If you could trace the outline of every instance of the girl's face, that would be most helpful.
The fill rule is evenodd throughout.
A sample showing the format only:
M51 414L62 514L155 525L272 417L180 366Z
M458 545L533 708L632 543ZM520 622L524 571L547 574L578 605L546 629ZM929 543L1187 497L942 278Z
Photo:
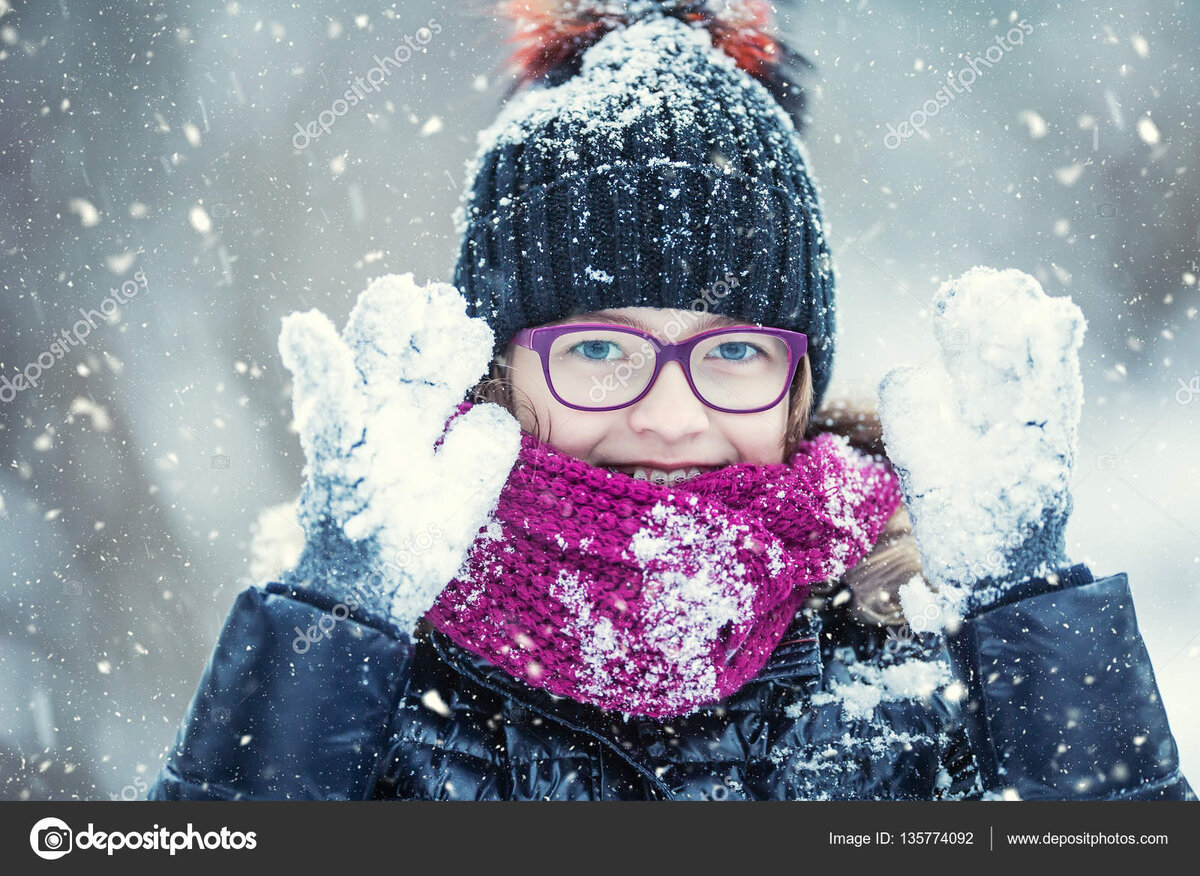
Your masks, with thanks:
M685 479L699 472L738 463L781 463L789 410L788 394L772 409L750 414L726 413L709 408L692 392L680 363L668 362L644 398L632 405L612 411L579 411L561 404L550 394L537 352L509 343L501 362L506 363L522 428L535 435L530 405L536 413L540 439L549 441L557 450L596 466L664 483ZM647 332L664 341L679 342L710 328L752 324L719 315L681 310L644 307L627 307L581 314L552 324L595 322L629 325Z

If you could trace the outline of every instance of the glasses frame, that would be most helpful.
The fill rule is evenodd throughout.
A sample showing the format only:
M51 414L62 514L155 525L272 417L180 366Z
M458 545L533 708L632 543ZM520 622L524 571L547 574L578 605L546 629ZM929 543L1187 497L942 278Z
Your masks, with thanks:
M621 409L637 403L649 393L656 383L663 367L670 362L678 362L694 395L709 408L726 413L746 414L762 412L776 406L790 390L799 362L807 352L807 334L783 329L755 326L725 326L707 330L678 343L665 342L650 334L628 326L603 323L570 323L521 330L512 339L513 343L536 352L541 360L544 377L550 392L559 403L576 410L601 412ZM653 346L655 354L655 367L645 388L634 398L621 404L604 407L591 407L574 404L563 399L555 389L551 379L549 355L554 341L562 335L583 329L598 329L623 332L643 339ZM697 390L690 368L690 356L695 346L712 335L731 332L762 334L778 337L787 345L789 358L787 379L782 390L776 398L768 404L751 409L730 409L712 404L703 398Z

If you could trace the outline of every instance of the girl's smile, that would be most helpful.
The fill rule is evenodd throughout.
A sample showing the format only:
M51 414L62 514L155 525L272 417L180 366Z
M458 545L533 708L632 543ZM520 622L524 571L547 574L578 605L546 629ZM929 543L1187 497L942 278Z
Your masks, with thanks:
M637 479L646 480L658 484L671 484L681 481L690 479L702 473L722 467L721 465L699 465L690 463L680 464L656 463L640 463L629 465L621 465L601 464L612 471L627 474Z

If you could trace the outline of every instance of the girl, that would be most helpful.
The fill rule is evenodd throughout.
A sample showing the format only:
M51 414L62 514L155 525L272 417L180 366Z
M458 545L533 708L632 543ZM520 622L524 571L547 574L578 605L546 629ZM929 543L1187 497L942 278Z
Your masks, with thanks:
M1077 354L1084 322L1073 303L1050 299L1024 274L977 269L938 291L934 314L942 361L890 373L880 386L881 420L822 402L832 366L835 291L813 183L797 138L796 56L769 35L764 4L687 2L541 4L520 57L528 84L483 135L458 223L463 242L453 286L389 275L372 283L341 334L317 311L285 319L280 352L294 375L294 410L309 466L299 514L308 538L295 569L238 597L150 799L958 799L968 797L1190 799L1122 574L1100 579L1062 553L1080 398ZM1001 298L1017 298L1028 318L985 327Z

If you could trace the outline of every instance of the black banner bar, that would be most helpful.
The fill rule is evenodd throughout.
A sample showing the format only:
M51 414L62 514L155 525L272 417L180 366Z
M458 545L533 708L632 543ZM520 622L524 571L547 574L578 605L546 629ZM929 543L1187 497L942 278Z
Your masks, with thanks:
M0 802L0 839L7 872L31 873L119 867L122 872L160 872L164 864L243 866L251 863L316 868L356 866L379 857L399 863L491 867L520 863L572 867L583 862L657 864L748 868L768 852L795 856L796 863L827 858L858 863L911 860L931 854L961 861L1187 861L1200 854L1200 808L1189 802L825 802L757 803L731 802L628 803L180 802Z

